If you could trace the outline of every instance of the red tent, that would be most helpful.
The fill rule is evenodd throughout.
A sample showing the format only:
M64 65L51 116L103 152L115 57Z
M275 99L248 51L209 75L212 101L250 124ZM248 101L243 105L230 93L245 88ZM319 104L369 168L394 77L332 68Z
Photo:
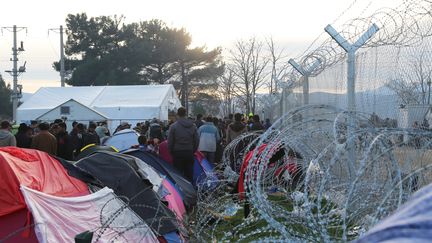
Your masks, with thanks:
M25 202L20 190L20 185L52 195L66 197L86 195L89 194L87 185L79 180L69 176L64 168L59 161L44 152L28 149L23 149L15 147L2 147L0 150L0 241L7 240L6 242L37 242L31 223L31 215L28 210Z

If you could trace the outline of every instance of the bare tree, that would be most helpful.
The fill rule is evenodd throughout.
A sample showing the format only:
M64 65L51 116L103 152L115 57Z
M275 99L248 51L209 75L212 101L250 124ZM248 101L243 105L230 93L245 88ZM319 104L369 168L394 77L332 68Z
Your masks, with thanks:
M274 37L270 37L270 38L266 40L270 56L270 62L272 67L269 91L270 95L278 92L278 86L277 79L280 79L284 72L287 68L288 63L284 61L281 65L281 61L284 57L282 56L283 52L283 49L278 49L275 45L273 38Z
M254 37L247 41L240 40L236 42L234 49L230 51L232 64L232 68L234 75L238 78L234 84L236 92L244 99L245 107L247 113L255 113L255 101L257 92L265 83L267 74L265 70L270 60L264 55L263 44L261 41L257 41L255 37Z
M394 79L389 82L386 86L395 92L401 100L404 105L411 104L430 104L430 89L432 74L432 68L430 64L431 60L427 59L426 52L422 51L420 54L413 57L413 61L407 65L408 68L404 69L402 73L400 78Z
M222 114L223 116L227 116L228 114L232 114L234 110L234 99L235 95L234 88L235 76L233 71L231 67L230 66L226 66L225 72L223 76L220 77L218 89L218 93L221 100L222 110Z

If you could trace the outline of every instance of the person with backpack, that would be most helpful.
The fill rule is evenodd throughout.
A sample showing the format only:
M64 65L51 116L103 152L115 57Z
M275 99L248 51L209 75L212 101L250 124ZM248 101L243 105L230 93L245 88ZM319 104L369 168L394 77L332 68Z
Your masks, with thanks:
M163 139L162 130L162 128L159 122L156 118L154 118L149 125L148 134L148 139L151 140L158 139L160 143Z

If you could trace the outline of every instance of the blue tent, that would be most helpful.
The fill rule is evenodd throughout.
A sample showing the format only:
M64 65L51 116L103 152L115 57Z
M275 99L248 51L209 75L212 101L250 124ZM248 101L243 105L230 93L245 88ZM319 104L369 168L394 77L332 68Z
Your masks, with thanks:
M214 165L207 160L202 153L196 151L195 156L195 160L193 170L193 185L202 187L206 190L211 190L216 188L218 182L218 178L216 174L214 169Z
M376 242L432 242L432 183L417 192L403 205L391 215L380 222L359 239L356 241L357 243Z

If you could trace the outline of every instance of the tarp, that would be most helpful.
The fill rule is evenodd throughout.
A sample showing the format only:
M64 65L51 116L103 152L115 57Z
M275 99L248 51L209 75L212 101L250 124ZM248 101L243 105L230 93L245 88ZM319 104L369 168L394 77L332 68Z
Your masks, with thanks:
M116 133L110 137L105 141L103 145L107 146L111 146L120 151L120 152L125 151L129 149L133 146L138 145L138 141L139 133L138 134L135 130L129 129L125 129Z
M111 189L105 188L99 191L89 195L78 197L59 197L50 195L22 186L21 190L25 198L27 204L35 219L35 229L37 237L40 242L73 242L76 235L86 231L93 231L93 242L157 242L157 238L150 229L147 224L128 208L121 200L116 197Z
M126 154L131 155L140 159L151 166L164 176L166 176L170 181L174 183L175 187L178 188L182 196L185 206L189 208L196 204L197 198L196 191L192 184L186 179L171 165L166 162L156 155L150 152L140 151L142 150L133 149L135 150L130 150L123 152Z
M157 194L152 189L152 185L149 180L143 180L136 171L137 168L133 168L126 159L107 152L99 152L91 155L78 161L75 165L84 172L91 175L96 179L93 183L103 183L98 186L106 186L114 190L115 194L119 196L142 218L147 222L154 231L161 235L177 230L176 217L160 200Z
M380 222L359 239L355 243L382 242L431 242L432 236L432 184L429 185L418 191L403 205L399 208L391 215Z

